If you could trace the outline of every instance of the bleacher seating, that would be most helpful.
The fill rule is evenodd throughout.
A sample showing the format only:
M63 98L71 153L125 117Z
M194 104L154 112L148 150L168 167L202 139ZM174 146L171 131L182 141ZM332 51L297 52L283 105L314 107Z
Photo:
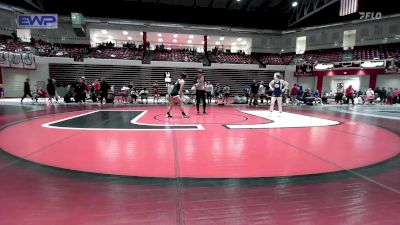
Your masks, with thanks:
M35 41L30 44L23 42L15 37L0 35L0 51L17 52L32 52L40 56L49 57L86 57L108 59L142 60L144 55L143 49L129 47L119 48L105 45L90 49L88 45L49 44L41 41ZM253 53L252 56L241 53L224 53L217 49L208 53L208 58L211 63L244 64L258 64L257 60L266 65L289 65L295 57L295 53L272 54L270 53ZM390 44L385 44L365 46L355 46L352 52L352 60L364 60L381 59L400 58L400 43L392 43ZM163 48L159 48L153 51L152 61L159 61L194 62L203 62L204 55L188 49L178 49L168 50ZM334 49L327 49L306 51L304 55L300 56L302 61L313 64L317 62L342 62L344 51L339 47Z
M186 49L178 49L168 50L165 49L161 50L154 50L152 60L155 61L166 61L185 62L203 62L203 55L194 51L190 51Z
M293 59L295 55L294 53L286 53L279 55L281 54L263 53L256 53L252 55L256 58L262 63L266 65L289 65Z
M343 61L343 49L341 48L337 48L333 49L329 49L317 50L306 51L303 56L303 60L304 60L309 63L313 64L317 62L339 62Z
M355 60L364 60L381 59L398 58L400 55L400 45L399 43L395 43L393 44L372 45L368 46L355 46L353 52L352 59Z
M208 55L211 63L219 63L238 64L258 64L258 62L253 58L249 55L234 53L222 53L218 52L218 53L215 52Z
M110 47L108 48L102 48L100 49L96 48L92 49L88 55L89 58L94 58L111 59L115 59L136 60L142 60L143 58L143 52L142 50L126 48L118 48Z
M44 43L44 42L40 43L39 41L34 41L34 46L40 56L51 57L69 57L73 58L82 54L88 53L87 52L90 46L86 45L73 45L69 44L63 45L53 45L48 43Z
M31 50L29 46L30 45L25 44L22 42L18 40L13 39L12 37L0 35L0 51L15 52L30 52Z

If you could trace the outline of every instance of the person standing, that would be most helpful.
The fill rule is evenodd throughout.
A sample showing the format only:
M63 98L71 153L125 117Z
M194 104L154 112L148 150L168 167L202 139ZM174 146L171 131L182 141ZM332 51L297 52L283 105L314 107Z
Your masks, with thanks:
M387 90L386 98L387 100L387 104L388 104L392 105L393 103L393 95L394 97L393 89L392 87L388 87Z
M387 97L387 89L384 87L382 87L381 92L381 104L382 104L386 103Z
M58 98L56 94L56 88L54 83L52 79L48 79L48 83L46 87L48 95L49 95L49 99L50 103L52 103L52 99L55 98L57 104L58 102Z
M28 77L24 83L24 94L22 98L21 99L21 104L23 103L23 99L27 96L28 96L32 99L32 103L34 100L31 93L30 83L30 79Z
M101 91L100 98L100 104L103 104L103 98L105 101L104 103L107 103L108 91L110 88L109 84L106 82L105 78L101 78L100 93Z
M350 100L352 101L352 105L354 105L354 88L353 90L352 85L351 85L346 89L346 93L347 103L350 104Z
M173 86L173 87L170 94L170 103L168 107L168 110L166 114L167 117L172 117L171 112L171 110L174 106L176 104L180 107L183 119L184 118L189 118L184 111L182 97L183 99L183 92L184 88L185 80L187 77L186 73L182 73L181 76L181 78L177 80Z
M289 83L282 79L282 75L279 73L275 73L274 76L274 80L272 80L269 84L269 86L272 91L272 95L270 109L270 113L272 113L274 108L275 102L276 101L277 101L280 114L282 113L282 95L288 88Z
M153 83L153 91L154 99L154 103L157 103L158 105L160 97L159 90L159 86L158 81L155 81L154 85Z
M371 104L374 102L375 96L374 90L371 89L373 88L369 88L366 92L368 102Z
M4 89L3 84L0 83L0 98L4 98Z
M398 104L399 102L399 93L400 95L398 88L395 88L393 92L393 97L394 95L393 102L394 104Z
M84 81L81 77L78 82L75 86L75 101L76 103L80 103L80 104L84 102L85 98L85 90Z
M94 83L93 84L94 92L96 93L94 93L97 99L100 97L100 89L101 85L99 81L97 80L99 79L95 79Z
M206 111L206 97L205 84L203 72L200 68L197 72L197 79L195 84L196 90L196 102L197 114L200 114L199 108L201 99L203 106L203 114L207 114Z
M253 103L254 106L256 106L258 102L258 97L259 85L258 85L256 80L253 80L252 84L250 86L251 91L250 96L249 107Z
M223 103L224 103L228 104L228 100L230 95L230 88L228 84L225 84L227 85L223 88L224 100L223 98Z
M212 96L214 90L212 89L214 89L213 85L209 82L208 81L205 88L206 90L206 92L208 104L211 104Z
M266 89L264 85L264 81L260 81L258 92L258 97L260 98L261 102L262 105L263 103L263 101L265 97L265 93Z
M343 88L341 84L340 84L337 89L337 92L335 97L336 103L336 104L340 104L338 103L342 104L343 102Z
M297 94L299 90L296 84L294 84L291 90L291 92L290 96L291 100L290 100L292 105L297 104L297 98L296 100Z

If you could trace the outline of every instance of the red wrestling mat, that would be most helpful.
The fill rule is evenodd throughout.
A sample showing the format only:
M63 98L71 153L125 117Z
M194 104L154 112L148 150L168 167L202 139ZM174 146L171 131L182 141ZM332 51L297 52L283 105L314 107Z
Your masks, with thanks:
M105 174L152 177L235 178L289 176L326 173L363 167L389 159L399 153L400 137L382 128L362 123L353 123L345 119L319 115L283 114L280 118L275 115L263 118L264 112L259 110L245 111L230 107L210 107L208 115L195 115L194 109L188 107L191 119L180 119L178 110L173 112L174 118L164 118L165 107L150 107L145 109L135 108L112 111L95 111L75 112L48 116L27 121L6 128L0 132L1 148L10 153L26 160L45 165L72 170ZM226 125L250 125L249 128ZM264 128L265 124L277 126ZM289 127L298 125L310 127Z

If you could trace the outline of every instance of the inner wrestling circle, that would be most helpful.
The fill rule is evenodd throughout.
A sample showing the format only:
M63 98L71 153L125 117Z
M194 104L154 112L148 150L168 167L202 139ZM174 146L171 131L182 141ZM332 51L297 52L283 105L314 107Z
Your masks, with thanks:
M167 122L174 125L177 124L223 124L221 125L227 124L240 123L248 120L248 117L247 117L243 115L233 114L228 114L210 113L205 115L201 113L200 115L194 114L190 115L190 118L188 118L182 119L181 115L179 113L175 113L172 118L168 118L163 114L159 114L155 116L154 117L155 120L163 122Z

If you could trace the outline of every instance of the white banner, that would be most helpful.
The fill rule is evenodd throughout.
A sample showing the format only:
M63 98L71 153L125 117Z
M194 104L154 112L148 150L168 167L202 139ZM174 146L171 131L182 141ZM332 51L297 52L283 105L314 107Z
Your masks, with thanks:
M23 53L22 56L23 68L28 69L36 69L35 58L35 56L33 54L29 53Z
M10 67L19 68L23 68L23 64L21 54L17 53L9 53L9 55Z
M9 59L9 53L7 52L0 52L0 67L8 67L10 66Z

